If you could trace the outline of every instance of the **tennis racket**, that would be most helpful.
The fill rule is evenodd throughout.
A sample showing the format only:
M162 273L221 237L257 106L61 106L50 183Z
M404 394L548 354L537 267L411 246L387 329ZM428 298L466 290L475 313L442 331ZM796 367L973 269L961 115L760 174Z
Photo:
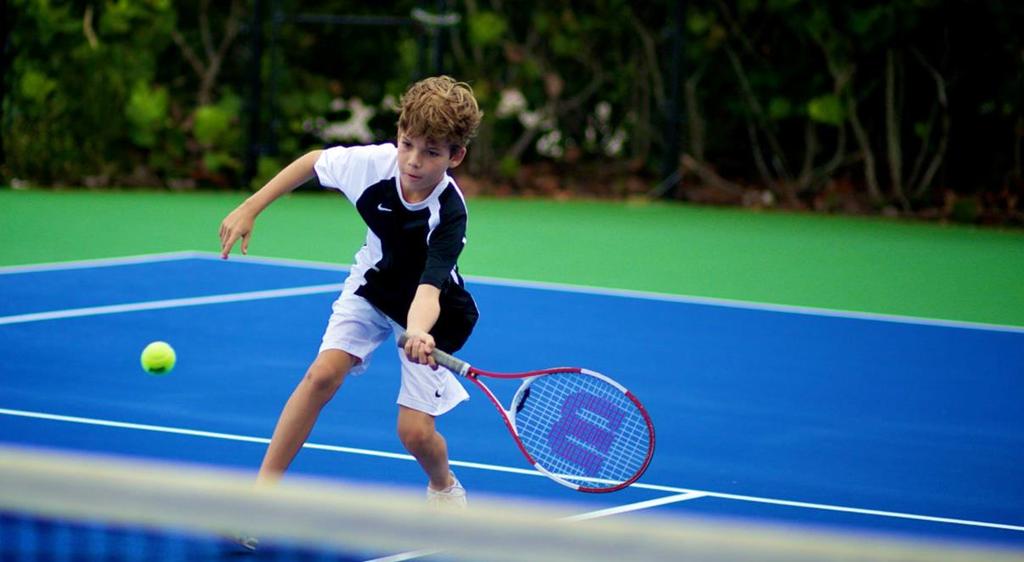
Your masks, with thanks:
M526 459L540 472L558 483L582 492L600 493L621 490L639 479L651 462L655 444L654 426L645 408L633 394L611 378L591 370L575 367L562 367L517 373L499 373L485 371L435 348L432 356L438 364L471 381L484 392L502 416L507 427ZM506 410L492 392L480 377L523 380ZM403 348L407 337L403 333L397 342Z

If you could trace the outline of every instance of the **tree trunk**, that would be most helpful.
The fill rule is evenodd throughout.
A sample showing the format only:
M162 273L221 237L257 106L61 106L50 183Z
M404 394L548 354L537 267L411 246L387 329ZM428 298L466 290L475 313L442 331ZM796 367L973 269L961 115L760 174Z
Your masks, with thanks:
M904 211L910 211L910 206L904 194L903 184L902 155L900 119L901 105L896 92L899 80L896 75L897 66L902 67L902 62L898 61L893 49L888 49L886 53L885 100L885 115L888 162L892 193L900 204Z

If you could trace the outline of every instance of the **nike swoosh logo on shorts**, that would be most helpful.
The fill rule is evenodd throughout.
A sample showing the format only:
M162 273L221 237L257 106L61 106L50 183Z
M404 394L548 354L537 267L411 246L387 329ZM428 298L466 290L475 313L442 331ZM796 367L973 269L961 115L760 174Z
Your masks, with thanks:
M442 395L440 390L436 390L435 393L435 397L440 398Z
M378 204L377 209L384 212L392 212L392 209L384 207L382 204Z

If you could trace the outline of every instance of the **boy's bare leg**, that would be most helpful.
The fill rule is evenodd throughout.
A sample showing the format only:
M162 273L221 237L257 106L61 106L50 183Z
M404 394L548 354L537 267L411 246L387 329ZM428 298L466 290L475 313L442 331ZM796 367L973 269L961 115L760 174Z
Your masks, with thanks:
M359 359L341 350L325 350L318 355L286 403L279 418L258 474L258 482L263 483L272 483L279 480L307 439L324 405L334 396L350 369L358 363Z
M442 435L436 431L434 416L399 405L398 430L399 437L405 447L417 460L429 478L429 486L435 490L442 490L451 486L454 482L451 476L446 442Z

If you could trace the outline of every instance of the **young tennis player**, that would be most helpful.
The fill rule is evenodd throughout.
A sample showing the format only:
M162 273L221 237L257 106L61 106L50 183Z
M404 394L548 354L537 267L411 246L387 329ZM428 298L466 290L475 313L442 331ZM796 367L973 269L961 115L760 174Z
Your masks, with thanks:
M469 85L441 75L412 84L401 99L396 144L317 149L295 160L227 216L220 226L221 254L225 260L238 240L246 254L256 218L268 205L315 175L322 186L337 189L350 200L368 227L365 243L355 256L354 263L327 324L317 356L283 408L259 471L260 482L273 482L281 477L308 437L321 410L340 387L347 374L365 371L376 347L403 329L408 341L400 352L401 384L398 399L398 438L418 461L428 477L427 497L430 504L465 506L465 491L449 467L446 442L435 426L435 419L469 397L451 372L437 366L429 355L436 347L451 353L465 345L479 312L458 271L457 260L466 242L467 209L461 192L447 172L462 162L483 115Z

